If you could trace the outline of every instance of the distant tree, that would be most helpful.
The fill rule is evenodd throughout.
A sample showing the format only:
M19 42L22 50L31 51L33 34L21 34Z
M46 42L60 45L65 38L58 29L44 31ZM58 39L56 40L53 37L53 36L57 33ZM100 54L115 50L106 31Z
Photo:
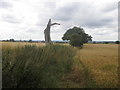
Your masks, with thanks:
M12 42L16 41L13 39L8 40L11 42Z
M40 41L43 43L45 43L45 41Z
M108 44L110 42L105 42L103 43Z
M115 44L119 44L119 41L115 41Z
M30 38L28 42L32 42L32 38L31 40Z
M2 40L2 42L5 42L7 40Z
M83 44L89 42L87 41L92 41L92 37L90 35L86 34L83 28L78 27L74 27L72 28L67 30L67 33L66 31L62 38L64 40L70 40L69 44L70 42L70 45L77 47L82 47Z
M94 44L96 44L95 40L93 43Z

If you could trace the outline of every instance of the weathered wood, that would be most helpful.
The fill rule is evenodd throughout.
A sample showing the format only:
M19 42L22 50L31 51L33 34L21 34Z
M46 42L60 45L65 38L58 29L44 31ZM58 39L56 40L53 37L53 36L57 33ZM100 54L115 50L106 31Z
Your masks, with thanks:
M51 26L56 25L61 25L58 23L52 23L51 25L51 19L49 19L46 29L44 30L45 40L46 46L48 44L52 44L51 37L50 36L50 32Z

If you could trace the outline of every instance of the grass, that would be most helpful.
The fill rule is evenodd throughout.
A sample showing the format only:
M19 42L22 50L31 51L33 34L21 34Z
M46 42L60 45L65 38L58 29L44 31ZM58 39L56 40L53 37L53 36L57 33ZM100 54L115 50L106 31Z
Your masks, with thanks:
M19 43L13 42L15 43L9 42L2 42L2 56L3 62L2 66L3 74L3 88L6 87L17 87L19 88L24 87L29 88L33 87L42 88L113 88L118 87L118 58L118 45L114 44L85 44L83 48L81 49L75 48L68 45L54 44L55 45L46 46L42 43Z
M69 74L72 68L72 65L74 53L73 54L74 50L73 49L67 46L59 45L54 45L48 46L38 47L34 45L25 45L25 46L17 48L16 47L12 48L3 48L3 68L2 66L3 74L3 87L12 87L19 88L23 87L27 88L34 87L48 88L53 87L51 88L59 87L67 87L65 86L60 86L58 82L62 82L62 77L64 77L68 72ZM62 58L61 56L62 53ZM72 53L69 53L70 52Z

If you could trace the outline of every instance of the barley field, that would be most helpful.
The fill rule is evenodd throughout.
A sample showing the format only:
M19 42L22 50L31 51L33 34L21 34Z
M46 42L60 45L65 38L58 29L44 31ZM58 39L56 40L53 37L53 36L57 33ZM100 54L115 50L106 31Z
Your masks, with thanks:
M55 44L51 46L47 46L46 47L44 43L32 43L12 42L1 42L2 46L2 65L3 83L3 87L15 87L19 88L24 87L28 88L32 87L43 88L114 88L118 87L118 45L116 44L85 44L82 49L77 48L73 47L68 44L62 45L64 44Z

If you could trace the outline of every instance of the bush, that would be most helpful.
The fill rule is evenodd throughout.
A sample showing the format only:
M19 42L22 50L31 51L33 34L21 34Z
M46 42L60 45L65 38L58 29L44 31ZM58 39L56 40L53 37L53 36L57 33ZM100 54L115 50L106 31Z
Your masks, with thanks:
M68 47L70 46L57 45L53 45L41 47L41 48L36 46L30 45L31 46L26 45L28 46L13 49L9 48L3 48L3 65L2 69L3 79L3 88L41 88L52 88L59 87L59 83L57 82L61 82L61 77L64 77L68 72L69 74L72 68L73 59L74 53L73 48Z

